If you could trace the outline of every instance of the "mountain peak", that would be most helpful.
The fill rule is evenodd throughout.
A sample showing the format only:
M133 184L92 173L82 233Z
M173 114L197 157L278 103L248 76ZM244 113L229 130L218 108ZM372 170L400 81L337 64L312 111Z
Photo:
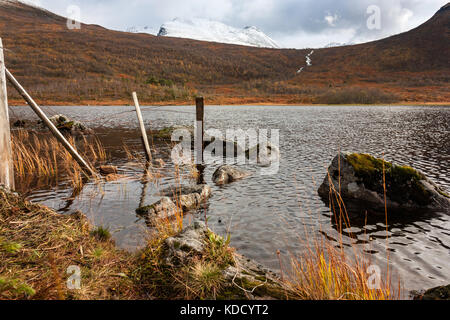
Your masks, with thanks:
M436 12L438 13L443 12L449 10L450 10L450 2L447 3L447 4L440 8L441 9Z
M187 38L197 40L240 45L260 47L279 48L278 44L255 26L246 26L245 28L239 29L225 24L221 22L209 19L195 18L188 19L176 18L171 21L164 23L159 29L158 36L174 37L181 38Z

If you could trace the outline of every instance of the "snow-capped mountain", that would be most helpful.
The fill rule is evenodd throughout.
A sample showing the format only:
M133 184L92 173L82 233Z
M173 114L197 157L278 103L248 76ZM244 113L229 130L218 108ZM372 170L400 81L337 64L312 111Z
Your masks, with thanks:
M132 26L134 27L130 27L125 30L126 32L135 33L146 33L151 34L156 36L158 33L158 31L159 29L153 27L147 26Z
M339 47L353 45L357 43L353 42L349 42L343 43L336 42L332 42L328 44L323 47L324 48L328 48Z
M276 42L257 28L252 26L241 29L232 27L220 22L206 19L194 18L196 19L185 19L175 18L175 19L162 25L158 33L158 36L176 37L207 41L241 45L272 48L279 48Z

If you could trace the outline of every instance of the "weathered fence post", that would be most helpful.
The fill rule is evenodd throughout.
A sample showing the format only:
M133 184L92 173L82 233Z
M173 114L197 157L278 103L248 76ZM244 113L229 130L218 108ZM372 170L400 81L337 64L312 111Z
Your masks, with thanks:
M141 137L144 149L146 156L147 162L150 162L152 159L151 152L144 124L141 112L139 103L136 92L133 92L132 94L139 124L141 133Z
M11 137L9 121L8 108L7 94L3 48L2 41L0 37L0 184L4 186L8 189L14 189L14 171L11 146Z
M196 146L197 164L202 164L203 162L204 142L204 98L202 97L197 97L196 100L196 126L197 124L196 131Z
M55 137L65 148L77 162L83 170L87 171L87 173L94 177L98 176L97 174L88 164L78 153L74 148L66 139L56 127L48 118L45 114L31 97L9 71L9 70L5 68L6 76L10 82L21 95L33 110L43 122L49 129Z
M204 170L205 168L203 163L204 161L204 97L196 97L196 130L195 137L196 137L195 141L196 163L196 167L198 172L198 176L197 183L200 184L205 184L204 177Z

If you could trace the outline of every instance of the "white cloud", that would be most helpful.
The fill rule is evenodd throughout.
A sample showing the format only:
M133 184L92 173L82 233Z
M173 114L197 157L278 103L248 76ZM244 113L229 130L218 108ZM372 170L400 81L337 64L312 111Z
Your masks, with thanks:
M329 14L325 16L324 19L330 27L335 27L336 25L336 21L337 23L338 18L337 14L332 15L330 14Z
M316 47L333 42L349 42L374 40L411 29L426 21L442 6L446 4L448 0L349 0L342 1L328 0L177 0L36 0L42 7L62 15L66 15L66 10L69 5L78 5L81 9L81 21L88 23L93 23L117 30L124 30L133 26L147 26L156 29L163 23L176 17L185 18L204 18L216 20L238 28L250 25L256 26L276 41L288 47ZM381 30L368 30L366 24L367 17L366 10L369 5L378 5L381 10Z

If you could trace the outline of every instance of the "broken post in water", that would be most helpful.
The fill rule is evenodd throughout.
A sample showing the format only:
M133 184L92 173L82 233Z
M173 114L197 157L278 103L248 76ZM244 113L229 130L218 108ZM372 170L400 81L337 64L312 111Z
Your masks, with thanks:
M4 186L8 189L14 189L14 171L11 146L11 138L9 121L8 108L7 94L4 58L2 41L0 37L0 185Z
M147 162L150 162L152 159L151 152L146 132L141 112L139 103L136 92L133 92L132 94L139 124L141 133L141 137L144 149L146 156Z
M202 184L204 183L204 167L203 163L204 159L203 155L204 151L204 97L196 97L196 131L195 135L196 137L195 141L196 163L196 167L199 173L198 179L197 183Z
M9 70L5 68L6 76L10 82L21 95L33 110L43 122L49 129L55 137L65 148L77 162L86 174L96 177L98 175L78 153L75 149L66 139L56 127L48 118L45 114L31 97L9 71Z

